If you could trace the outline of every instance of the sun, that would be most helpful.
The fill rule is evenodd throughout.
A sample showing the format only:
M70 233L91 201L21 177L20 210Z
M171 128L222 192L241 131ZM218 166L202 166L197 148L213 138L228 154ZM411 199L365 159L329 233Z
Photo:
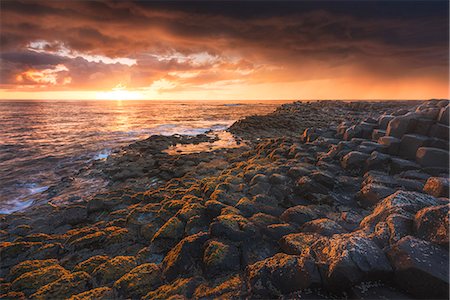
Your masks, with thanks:
M96 99L101 100L137 100L143 99L144 95L140 92L136 91L132 91L126 90L125 86L124 86L120 84L111 90L112 91L100 92L96 93Z

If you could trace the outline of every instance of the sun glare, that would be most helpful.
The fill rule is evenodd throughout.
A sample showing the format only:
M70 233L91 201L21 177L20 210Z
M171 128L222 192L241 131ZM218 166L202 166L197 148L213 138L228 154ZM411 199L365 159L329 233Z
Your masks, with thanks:
M101 100L139 100L143 99L143 94L139 92L135 91L130 91L120 88L121 89L116 88L111 91L101 92L96 93L96 99Z

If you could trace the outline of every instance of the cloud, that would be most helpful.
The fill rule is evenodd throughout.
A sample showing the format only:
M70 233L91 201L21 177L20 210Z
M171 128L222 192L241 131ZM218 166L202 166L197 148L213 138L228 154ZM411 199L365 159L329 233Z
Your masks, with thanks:
M50 79L35 86L41 90L67 89L86 90L109 90L122 81L129 89L151 89L166 93L177 92L181 90L208 90L212 87L220 88L227 86L284 83L354 77L356 82L363 77L380 81L417 79L424 77L444 83L448 77L448 2L442 1L422 2L418 1L374 2L339 1L339 5L332 1L281 2L276 4L268 2L241 2L187 3L183 2L33 1L1 2L1 71L0 86L5 89L19 89L34 80L24 75L22 85L16 77L31 70L45 74L63 64L66 68L64 76L72 80Z

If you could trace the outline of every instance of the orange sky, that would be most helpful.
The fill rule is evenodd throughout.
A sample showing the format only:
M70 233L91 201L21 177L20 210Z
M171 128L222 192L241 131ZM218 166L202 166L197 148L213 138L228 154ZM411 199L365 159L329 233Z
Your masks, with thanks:
M74 1L66 2L18 2L1 2L0 99L156 99L160 100L307 99L408 99L449 98L448 71L448 1L407 1L391 3L366 2L359 5L341 0L339 7L332 2L290 2L278 4L267 2L218 2L199 5L174 2L167 3L101 2Z

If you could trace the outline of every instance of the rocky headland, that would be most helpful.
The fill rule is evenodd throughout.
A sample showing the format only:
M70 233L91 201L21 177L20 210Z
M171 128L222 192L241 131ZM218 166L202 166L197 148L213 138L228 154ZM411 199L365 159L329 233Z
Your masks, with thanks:
M337 101L297 102L283 105L270 115L246 117L227 129L236 139L234 146L197 152L176 150L178 146L212 145L220 139L214 132L197 136L153 136L118 150L106 159L95 164L95 174L109 181L107 192L57 206L50 203L35 205L23 211L1 216L0 233L0 299L139 299L284 298L315 299L332 298L375 299L448 298L449 280L449 100L430 101L346 102Z

